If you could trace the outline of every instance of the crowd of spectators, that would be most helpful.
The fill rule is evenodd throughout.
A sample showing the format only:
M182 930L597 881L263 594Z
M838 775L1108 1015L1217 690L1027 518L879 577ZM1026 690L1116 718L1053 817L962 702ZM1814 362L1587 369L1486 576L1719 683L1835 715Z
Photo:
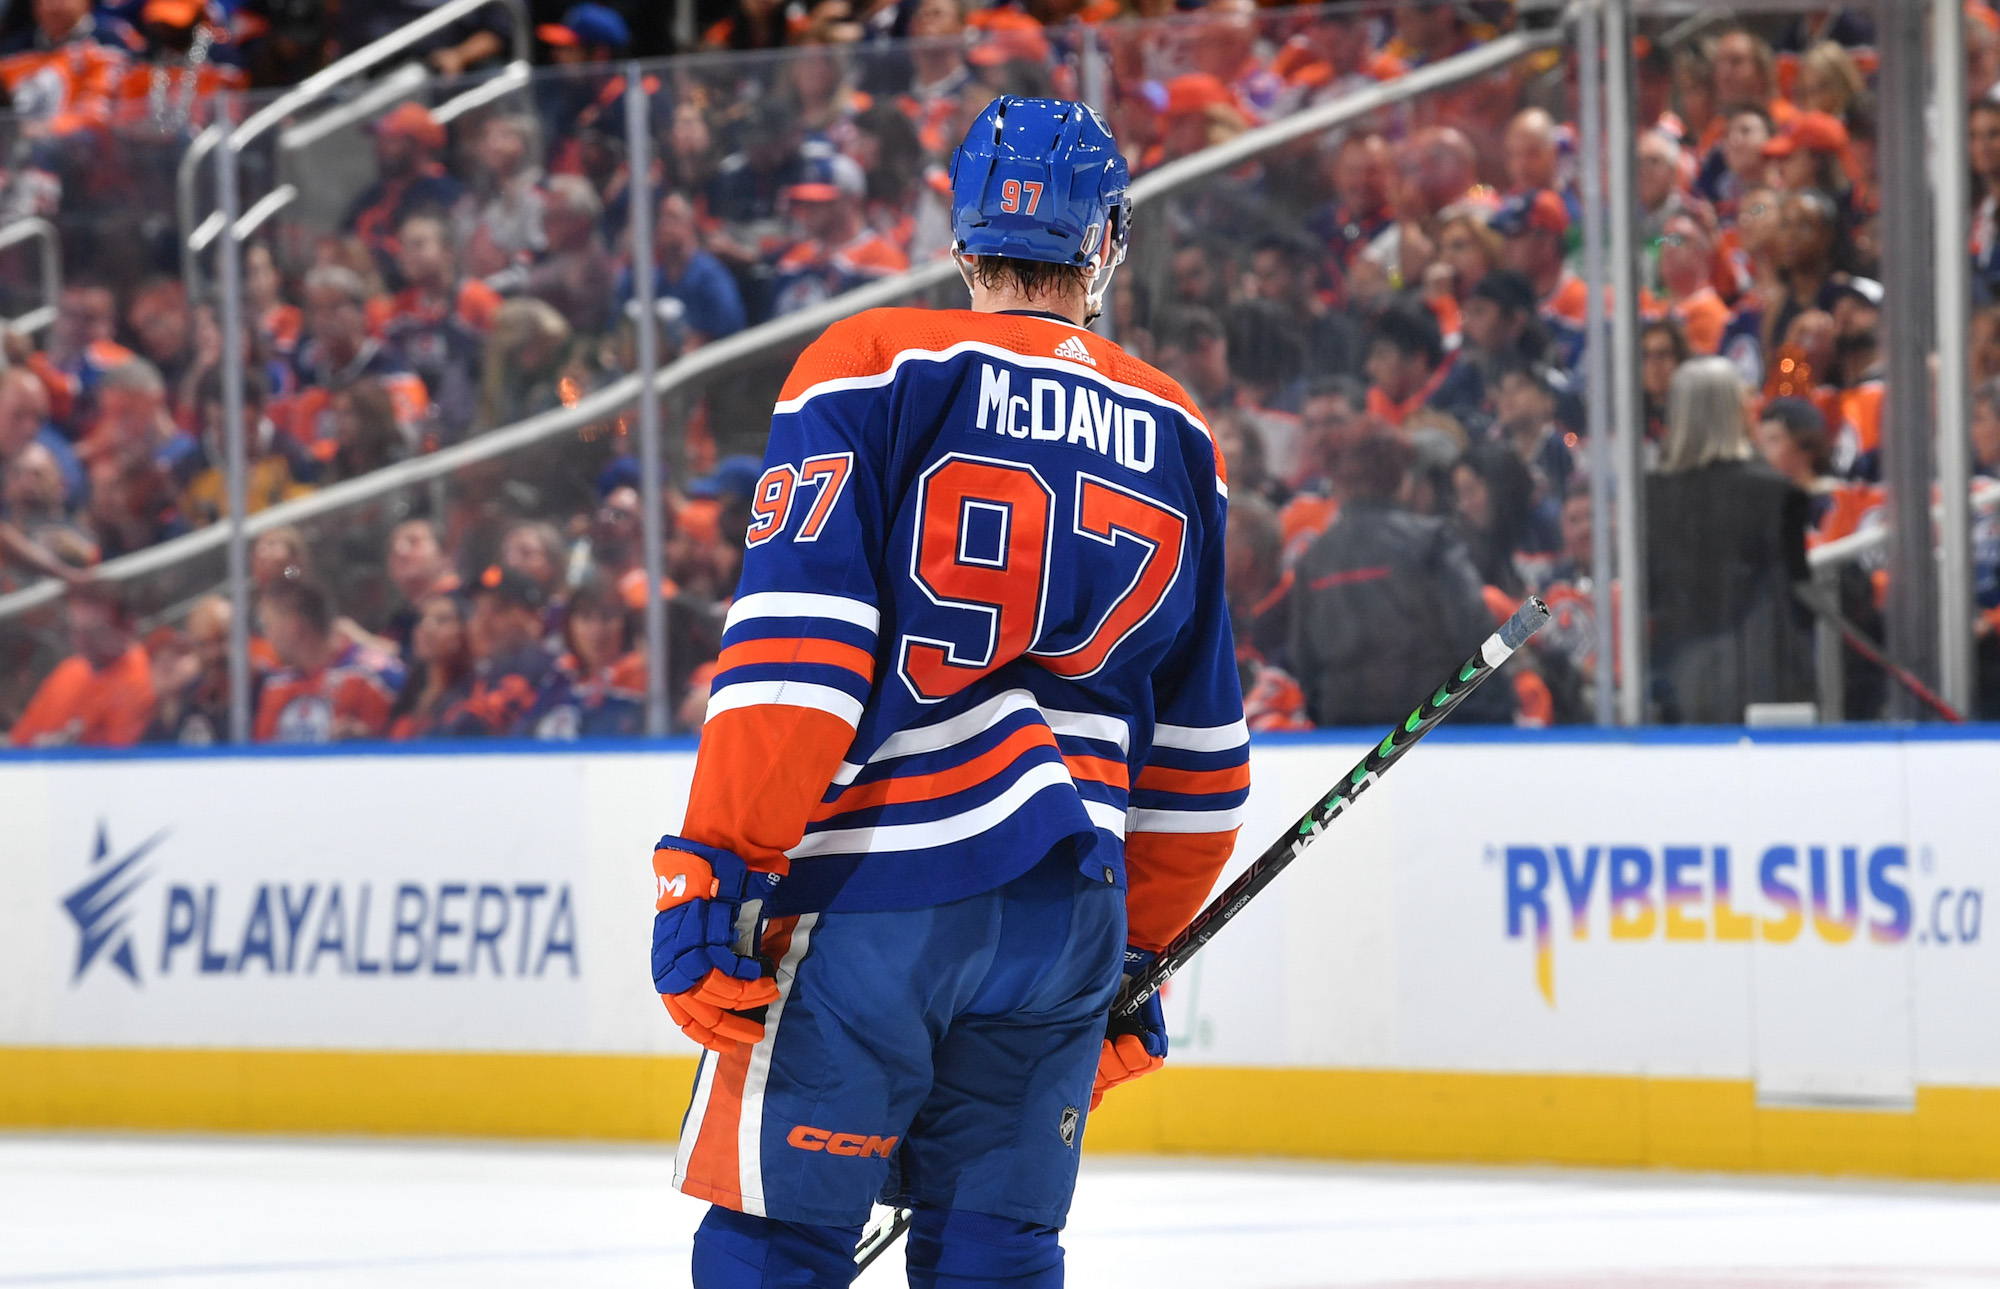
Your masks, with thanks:
M1278 153L1149 214L1109 306L1114 337L1187 387L1213 425L1232 474L1230 592L1254 722L1265 729L1391 720L1425 682L1430 652L1458 657L1528 592L1551 600L1558 624L1479 717L1537 723L1586 719L1597 666L1582 351L1589 298L1576 266L1580 214L1570 61L1552 51ZM1638 50L1643 350L1654 606L1697 598L1714 561L1753 560L1755 573L1698 620L1655 621L1661 717L1735 721L1745 702L1812 696L1805 620L1783 593L1805 550L1877 519L1883 388L1867 21L1835 10ZM1112 126L1140 172L1303 106L1473 47L1513 21L1506 4L1258 12L1248 0L1214 0L1178 20L1122 24L1117 4L965 8L959 0L792 9L744 0L702 29L718 50L790 49L763 59L681 60L651 71L655 278L665 359L948 251L943 166L965 123L998 92L1077 94L1076 32L1094 23ZM603 60L650 49L628 10L587 4L554 16L537 38L562 77L446 124L412 101L373 124L374 176L333 230L283 233L244 250L250 511L578 400L632 368L634 319L621 68ZM258 738L573 736L638 730L645 673L636 630L648 590L630 429L622 419L356 518L339 535L281 529L260 537L253 563ZM42 343L10 333L0 391L0 590L52 575L77 583L66 645L52 616L0 627L0 720L17 742L102 741L77 724L80 657L128 707L146 693L145 737L198 742L223 730L228 601L210 595L168 614L136 614L88 577L90 566L226 517L216 310L154 264L127 284L73 272ZM665 495L670 707L679 728L696 727L739 556L771 392L747 376L669 410L676 468ZM1982 183L1973 265L1984 292L2000 190L2000 115L1983 96L2000 72L2000 19L1971 5L1972 168ZM1697 523L1715 488L1676 510L1673 476L1722 472L1757 514L1717 528L1697 561L1662 514ZM71 144L18 153L9 190L64 203ZM504 55L477 29L427 53L447 73ZM52 25L68 5L109 33L120 17L77 0L37 0ZM1974 359L2000 378L2000 309ZM68 81L62 117L105 130ZM29 46L67 47L40 25Z

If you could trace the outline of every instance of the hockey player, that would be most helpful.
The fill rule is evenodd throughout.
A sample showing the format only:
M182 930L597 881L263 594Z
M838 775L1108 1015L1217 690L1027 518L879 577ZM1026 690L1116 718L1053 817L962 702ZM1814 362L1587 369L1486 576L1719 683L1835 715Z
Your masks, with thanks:
M953 159L953 244L973 297L971 311L874 310L833 326L801 356L778 401L682 830L655 850L654 982L682 1030L707 1048L679 1143L679 1188L714 1203L696 1236L692 1279L699 1288L849 1284L861 1227L877 1197L913 1205L911 1285L1056 1287L1085 1116L1106 1089L1159 1066L1167 1046L1158 1006L1106 1029L1120 973L1141 970L1192 917L1231 850L1249 778L1245 727L1223 588L1226 485L1211 434L1181 387L1087 330L1127 249L1127 166L1096 113L1074 103L1003 96L982 111Z

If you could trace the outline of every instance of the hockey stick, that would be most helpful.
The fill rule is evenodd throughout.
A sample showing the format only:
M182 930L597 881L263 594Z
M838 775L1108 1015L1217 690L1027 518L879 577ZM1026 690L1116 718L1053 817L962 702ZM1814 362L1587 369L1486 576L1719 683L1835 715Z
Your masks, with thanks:
M1431 697L1378 743L1327 796L1323 797L1220 894L1162 951L1148 971L1122 989L1110 1011L1121 1018L1134 1014L1225 925L1232 920L1398 759L1435 727L1549 620L1550 612L1541 598L1531 596ZM890 1218L871 1223L856 1252L857 1276L909 1230L913 1210L899 1207Z
M1949 723L1965 723L1966 717L1937 694L1912 672L1893 661L1854 623L1842 614L1834 597L1823 589L1807 582L1800 582L1793 587L1797 598L1836 629L1842 636L1846 645L1864 660L1878 667Z

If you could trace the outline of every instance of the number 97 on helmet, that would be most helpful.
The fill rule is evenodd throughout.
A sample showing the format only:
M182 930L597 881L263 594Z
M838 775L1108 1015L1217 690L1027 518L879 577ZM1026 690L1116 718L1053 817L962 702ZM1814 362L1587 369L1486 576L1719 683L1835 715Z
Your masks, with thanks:
M999 96L975 120L951 161L954 256L993 256L1078 266L1089 271L1088 301L1092 315L1099 312L1113 272L1125 258L1131 213L1128 167L1103 120L1087 105L1062 100Z

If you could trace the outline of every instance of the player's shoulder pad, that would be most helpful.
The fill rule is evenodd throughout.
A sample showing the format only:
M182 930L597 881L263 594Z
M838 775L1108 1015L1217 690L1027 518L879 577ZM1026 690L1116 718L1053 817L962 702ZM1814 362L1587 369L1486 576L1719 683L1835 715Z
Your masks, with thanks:
M897 353L909 345L901 338L914 319L929 317L931 310L878 307L831 324L801 355L781 390L778 411L786 411L809 395L849 382L862 382L890 374Z
M1177 381L1150 365L1132 356L1114 343L1091 336L1093 350L1107 351L1111 360L1105 367L1106 373L1112 380L1141 389L1177 406L1188 420L1208 441L1212 451L1216 476L1223 493L1227 493L1226 463L1218 441L1194 399Z
M1196 403L1176 381L1091 332L1055 321L1031 316L912 308L871 309L830 326L802 355L781 393L778 412L795 411L813 396L838 390L887 385L900 362L915 358L939 358L954 350L1004 351L1032 363L1076 367L1078 375L1137 392L1172 408L1211 444L1218 481L1226 494L1226 468L1213 434Z

